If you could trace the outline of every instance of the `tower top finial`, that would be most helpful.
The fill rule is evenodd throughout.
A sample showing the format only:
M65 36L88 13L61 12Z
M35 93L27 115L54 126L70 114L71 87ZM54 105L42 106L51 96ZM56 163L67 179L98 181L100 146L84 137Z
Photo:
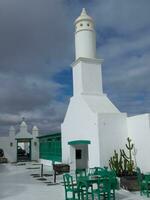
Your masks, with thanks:
M86 11L85 8L83 8L80 15L75 21L74 26L75 24L75 54L76 60L81 57L86 58L96 58L96 40L95 35L94 22L92 18L92 17L89 16Z
M86 9L84 8L83 7L81 14L82 15L87 15Z
M93 20L87 13L85 8L83 8L81 13L79 17L75 20L75 24L79 22L80 21L86 21L84 20L88 21L92 21L93 23Z
M20 127L27 127L27 125L25 121L25 118L23 116L22 121L20 125Z

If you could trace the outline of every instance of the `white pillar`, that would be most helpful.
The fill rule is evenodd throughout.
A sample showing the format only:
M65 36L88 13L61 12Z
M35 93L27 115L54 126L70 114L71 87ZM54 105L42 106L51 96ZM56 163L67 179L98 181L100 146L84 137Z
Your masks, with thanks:
M33 138L31 142L32 146L32 158L30 159L34 160L38 160L39 158L39 139L37 138L39 134L39 129L35 126L33 126L32 132Z
M34 138L38 137L39 133L39 131L37 127L35 126L33 126L32 132L33 138Z
M12 125L9 130L9 135L11 138L15 138L15 133L16 131L14 127Z
M12 125L9 130L9 142L8 147L9 145L9 158L10 156L9 161L12 162L16 162L17 160L17 141L15 139L15 135L16 131L14 127Z

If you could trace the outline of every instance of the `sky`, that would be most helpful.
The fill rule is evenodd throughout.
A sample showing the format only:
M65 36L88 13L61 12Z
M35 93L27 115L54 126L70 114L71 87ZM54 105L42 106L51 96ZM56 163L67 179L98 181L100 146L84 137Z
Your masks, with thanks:
M49 0L0 0L0 135L7 135L11 124L18 130L18 126L24 117L29 126L29 130L34 124L38 127L41 134L60 131L60 127L66 113L70 98L73 94L72 76L71 63L75 61L74 48L74 21L80 14L83 7L85 7L89 15L94 19L97 39L97 58L105 59L102 66L103 84L104 92L121 112L126 112L129 116L146 113L150 113L150 30L150 0Z

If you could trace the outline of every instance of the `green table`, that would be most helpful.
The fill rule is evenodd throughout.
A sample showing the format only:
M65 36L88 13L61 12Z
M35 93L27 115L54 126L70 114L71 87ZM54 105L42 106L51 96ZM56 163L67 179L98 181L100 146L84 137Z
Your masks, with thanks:
M82 177L79 177L77 181L78 188L83 190L83 192L86 196L86 200L88 200L88 194L91 194L92 198L92 200L94 200L93 184L97 183L95 184L97 184L100 177L98 176L86 176ZM89 193L89 187L91 191Z

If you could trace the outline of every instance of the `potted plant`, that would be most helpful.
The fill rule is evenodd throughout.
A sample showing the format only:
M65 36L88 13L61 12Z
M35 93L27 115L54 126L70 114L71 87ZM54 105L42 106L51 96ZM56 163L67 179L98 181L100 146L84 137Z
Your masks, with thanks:
M134 145L129 137L127 138L126 151L122 149L121 148L119 153L118 154L116 150L114 151L114 155L110 158L109 163L110 168L115 171L117 176L120 177L120 185L121 187L130 191L135 191L139 190L139 188L137 179L137 175L135 169L135 164L132 158L132 152L134 148Z

